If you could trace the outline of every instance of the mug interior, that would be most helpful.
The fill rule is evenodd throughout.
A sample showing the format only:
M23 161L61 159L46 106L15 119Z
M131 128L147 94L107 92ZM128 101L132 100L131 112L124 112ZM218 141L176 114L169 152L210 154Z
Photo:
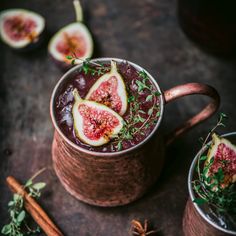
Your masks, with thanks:
M132 66L138 71L144 71L148 76L155 86L157 90L157 91L162 94L159 96L160 102L160 115L157 122L155 126L149 135L142 141L136 145L127 149L119 151L113 152L100 152L88 150L76 144L66 137L66 136L62 131L58 125L55 116L55 101L58 96L62 91L64 87L64 85L68 83L68 80L73 77L72 74L77 74L82 65L82 63L77 65L64 74L58 82L55 87L52 93L50 104L50 112L52 121L54 126L56 130L60 135L69 145L73 147L77 150L93 155L98 156L103 156L118 155L129 152L133 150L138 148L149 140L156 132L162 120L164 109L164 100L163 95L159 86L154 78L150 73L140 66L132 62L123 59L113 58L97 58L90 61L93 62L97 62L110 63L111 60L115 61L119 63L124 62L126 62Z
M194 173L198 158L207 150L208 146L211 142L210 142L207 144L198 152L193 161L190 168L188 178L188 189L190 197L192 201L194 200L196 196L192 187L192 181L194 177ZM233 235L236 235L236 231L229 230L224 228L220 226L215 222L209 219L204 212L197 204L193 202L193 204L195 208L204 220L206 221L215 228L225 233ZM236 132L233 132L222 135L219 136L227 138L229 137L234 138L235 142L236 140Z

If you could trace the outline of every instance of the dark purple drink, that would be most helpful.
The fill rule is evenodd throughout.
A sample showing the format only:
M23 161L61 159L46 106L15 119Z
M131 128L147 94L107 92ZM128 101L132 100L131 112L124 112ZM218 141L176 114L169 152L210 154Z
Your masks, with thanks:
M160 104L159 93L157 88L144 71L139 71L129 64L127 62L117 63L117 67L118 71L123 78L126 88L128 100L128 106L126 112L122 116L125 124L117 137L113 138L106 144L97 147L86 144L77 137L74 127L72 112L72 108L74 103L73 90L77 89L82 99L84 99L95 82L104 74L110 71L110 64L105 64L100 66L96 66L91 62L89 65L87 64L79 70L74 71L71 75L58 90L55 101L55 116L59 127L67 138L79 146L92 151L105 152L113 152L128 149L136 145L145 139L153 130L160 116Z

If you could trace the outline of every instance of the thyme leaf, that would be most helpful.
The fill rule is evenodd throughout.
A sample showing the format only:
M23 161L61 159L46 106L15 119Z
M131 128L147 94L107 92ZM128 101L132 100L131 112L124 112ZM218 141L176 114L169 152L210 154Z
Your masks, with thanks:
M148 94L145 99L146 102L152 102L152 106L147 112L142 109L140 102L138 99L138 94L134 95L129 92L128 101L130 108L130 115L128 120L124 123L123 127L120 132L115 138L114 142L118 151L122 150L122 142L129 140L133 140L136 134L144 136L145 134L145 129L147 129L152 125L157 123L157 120L160 115L159 106L158 102L157 97L161 95L149 80L148 74L144 71L139 71L138 75L140 79L135 81L138 88L138 92L144 92L144 90L148 90Z
M214 157L208 162L206 162L207 156L203 153L198 159L196 169L197 178L192 181L192 186L198 197L196 197L193 201L199 205L206 203L213 207L218 212L222 212L226 214L230 214L235 222L236 218L236 187L234 183L233 183L226 187L223 185L225 177L225 174L222 168L218 168L217 172L210 175L207 175L211 166L214 161ZM222 126L223 127L225 126L224 122L227 117L224 113L220 113L217 122L215 126L210 130L205 139L201 138L202 146L205 146L213 132L218 128ZM228 163L223 160L223 164L225 165Z
M28 214L25 212L24 207L24 200L23 198L20 194L16 193L13 196L12 200L8 203L10 218L10 223L4 225L1 231L2 234L12 236L35 235L35 234L40 232L40 228L38 226L34 229L31 228L27 222ZM41 194L41 190L46 186L46 184L42 182L34 183L33 180L41 173L46 169L44 168L43 168L34 175L28 180L26 182L24 186L24 187L33 198L39 198Z
M76 53L73 52L71 55L67 55L66 58L68 60L70 60L72 65L79 64L83 63L80 69L83 72L87 75L88 74L94 75L98 75L98 76L102 75L110 70L110 67L106 66L101 63L97 62L93 62L90 58L82 59L77 57Z

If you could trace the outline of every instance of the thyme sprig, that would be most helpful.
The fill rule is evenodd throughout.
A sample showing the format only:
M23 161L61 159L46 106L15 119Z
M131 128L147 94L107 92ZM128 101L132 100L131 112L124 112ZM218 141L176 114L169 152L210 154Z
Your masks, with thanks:
M225 127L224 121L227 119L227 115L221 112L219 115L216 125L210 130L203 143L202 142L202 147L205 146L211 136L217 128L221 126ZM200 141L204 139L200 138Z
M12 200L8 203L10 218L10 223L4 225L1 231L2 234L5 235L13 236L34 235L40 232L40 229L37 225L37 227L33 229L29 224L27 221L28 216L25 210L24 209L24 201L23 196L17 193L15 193ZM24 187L32 198L39 198L41 195L41 190L47 185L43 182L39 182L35 183L33 182L36 177L43 172L47 168L44 168L40 170L35 174L25 183Z
M152 102L152 106L147 113L148 117L144 119L144 115L146 115L145 111L141 109L141 105L138 99L138 94L134 95L129 94L128 101L130 108L130 115L128 120L124 121L123 127L113 143L117 145L116 146L117 150L122 150L123 146L123 141L128 140L132 140L137 133L141 135L145 135L144 130L148 128L152 125L156 123L158 118L160 115L158 102L157 98L160 94L156 89L150 82L148 76L145 71L140 71L138 75L141 80L136 80L136 84L138 93L141 93L148 89L149 92L145 100L147 102Z
M194 190L198 197L196 197L193 201L199 205L206 203L220 213L222 212L227 215L229 220L232 219L232 224L236 219L236 188L235 184L231 184L225 188L224 184L225 176L223 169L219 168L217 172L211 175L207 175L212 164L215 158L211 158L209 162L206 162L207 156L203 153L198 159L196 169L197 178L192 181L192 185ZM202 146L205 146L216 129L222 126L225 127L224 121L228 117L224 113L220 113L218 120L216 124L209 132L205 139L202 143Z
M142 115L146 114L146 112L141 109L140 102L138 99L138 94L132 95L129 91L128 101L130 108L130 115L128 120L124 121L123 127L119 133L115 138L114 143L117 150L122 150L123 140L132 140L137 132L141 135L145 135L144 129L149 127L155 123L160 115L159 106L158 102L157 97L161 95L156 89L150 81L148 76L146 72L143 70L138 73L139 80L138 78L135 82L138 93L141 93L148 90L148 94L146 97L146 102L152 102L152 106L147 112L148 117L146 118ZM96 75L100 76L111 70L110 66L103 65L102 63L92 61L88 58L84 60L85 59L78 58L75 53L70 54L66 58L71 61L72 65L76 64L77 62L82 63L80 70L86 74L90 73L92 75Z
M227 115L221 112L219 115L216 125L209 131L205 139L202 138L202 136L199 140L201 143L202 141L202 148L206 145L210 138L217 128L221 127L225 127L224 121L227 119ZM205 160L204 159L203 157L201 158L199 158L198 161L197 166L197 170L200 182L201 181L203 181L202 176L199 174L201 173L200 166L200 162Z
M77 57L75 53L71 53L73 54L66 56L66 59L71 60L71 64L73 65L77 64L82 63L80 70L86 74L86 75L90 73L92 75L98 75L98 76L102 75L110 70L110 67L103 64L104 63L99 62L95 62L90 59L91 58L82 59L78 57Z

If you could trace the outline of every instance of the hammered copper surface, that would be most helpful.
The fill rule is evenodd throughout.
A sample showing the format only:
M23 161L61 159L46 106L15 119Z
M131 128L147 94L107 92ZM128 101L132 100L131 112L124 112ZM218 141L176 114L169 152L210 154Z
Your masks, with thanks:
M167 104L179 98L190 95L197 95L195 94L208 96L212 99L211 100L208 105L201 110L201 111L191 118L190 118L181 125L174 130L174 131L167 135L166 140L167 138L167 144L171 143L177 138L188 131L195 126L210 117L218 110L220 103L220 97L218 93L214 88L210 86L205 84L195 83L186 83L188 84L179 85L175 87L171 88L164 92L164 96L166 104Z
M107 208L94 207L77 200L65 191L52 168L51 147L54 132L49 113L49 102L53 88L63 73L54 65L47 55L47 40L41 49L25 54L17 53L0 43L1 58L0 69L0 163L0 228L8 222L7 204L12 196L5 183L5 177L13 175L23 183L38 170L44 167L49 169L37 180L46 182L47 186L43 192L40 203L67 236L124 236L128 235L131 219L149 220L162 236L183 236L182 225L182 218L188 196L187 181L187 176L192 159L201 146L198 142L199 137L204 137L215 124L217 119L216 115L180 138L167 148L165 165L160 178L147 194L140 199L123 207ZM218 90L222 99L222 104L220 110L229 116L226 127L221 130L222 134L236 129L236 114L235 110L236 100L236 67L235 61L223 60L205 53L197 48L193 43L186 38L179 26L176 14L176 0L146 0L142 1L132 0L90 0L81 2L85 10L85 22L93 34L96 44L94 57L106 57L113 56L133 61L147 69L154 77L163 90L168 89L180 84L192 82L206 83L211 85ZM49 38L62 27L75 20L72 1L58 0L51 1L45 0L21 1L17 0L0 0L0 8L25 8L33 10L44 16L46 20ZM162 128L162 133L167 133L187 118L195 114L207 103L204 96L190 96L174 102L166 106Z
M183 227L184 235L187 236L224 236L231 235L226 233L225 233L218 230L212 226L204 219L201 216L197 211L194 206L193 201L192 203L191 199L188 199L188 201L185 210L183 222Z
M55 99L60 93L61 87L70 76L70 74L77 70L80 66L80 64L63 76L55 87L51 97L50 110L52 122L56 130L52 148L52 152L55 170L64 187L73 195L77 198L83 201L94 205L103 206L113 206L124 205L133 201L142 196L157 179L160 174L163 164L164 157L163 150L180 135L185 133L199 123L205 120L215 113L219 107L220 101L219 95L215 89L208 85L197 83L189 83L177 86L164 92L164 96L160 96L160 116L158 121L154 130L156 137L150 135L143 141L129 150L124 150L124 152L102 153L90 152L70 142L60 129L55 118ZM163 116L164 103L161 101L164 97L166 104L181 97L195 94L201 94L209 96L211 99L209 103L204 109L181 125L162 142L159 130ZM98 61L103 61L103 59L98 59ZM110 60L109 58L104 61Z
M105 157L87 154L83 152L76 150L72 147L56 132L55 132L52 150L52 154L54 163L54 167L57 174L64 187L73 195L80 200L93 205L104 206L113 206L124 205L141 197L150 186L154 184L160 174L163 165L164 157L164 143L160 140L159 136L154 138L137 150L120 155L116 155L112 154Z

